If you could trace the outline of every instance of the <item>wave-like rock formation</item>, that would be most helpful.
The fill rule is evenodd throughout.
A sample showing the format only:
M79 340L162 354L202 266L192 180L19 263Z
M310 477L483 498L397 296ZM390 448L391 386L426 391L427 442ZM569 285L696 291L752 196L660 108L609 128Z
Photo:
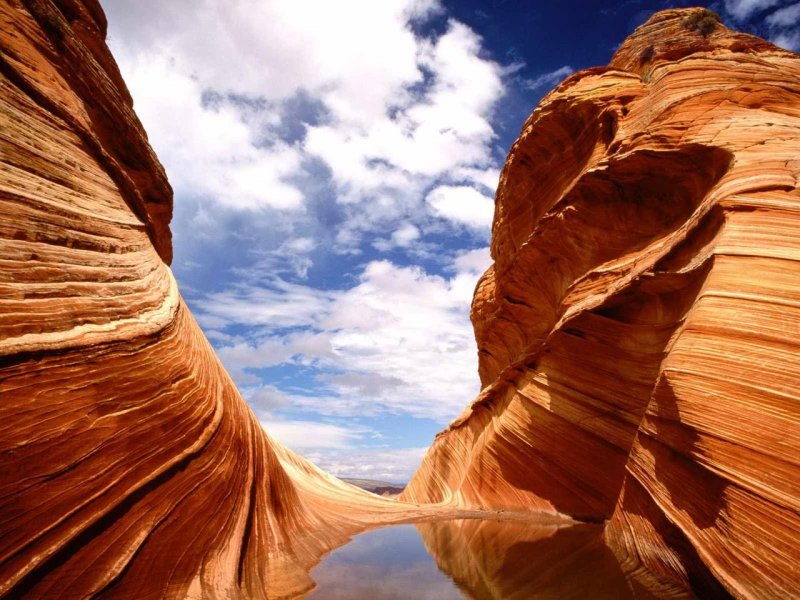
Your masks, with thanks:
M307 571L321 553L372 521L391 519L398 506L325 475L268 438L227 375L181 299L169 268L172 190L132 108L132 101L104 41L106 24L97 0L3 0L0 4L0 598L280 598L312 587Z
M478 283L471 313L479 349L482 392L458 419L439 434L402 498L461 506L540 510L608 523L605 535L638 594L682 598L690 588L702 596L787 598L800 592L800 303L800 57L755 37L728 30L710 10L688 9L659 12L622 44L608 67L590 69L568 77L534 110L508 157L498 188L491 250L494 263Z

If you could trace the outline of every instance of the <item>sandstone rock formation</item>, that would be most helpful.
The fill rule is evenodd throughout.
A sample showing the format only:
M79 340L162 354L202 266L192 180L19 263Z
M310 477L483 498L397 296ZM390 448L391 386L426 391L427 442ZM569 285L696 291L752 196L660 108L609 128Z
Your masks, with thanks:
M96 0L3 0L0 4L0 598L278 598L312 587L307 571L323 551L374 520L392 518L398 506L333 479L270 440L233 385L179 295L169 268L172 191L132 108L131 99L105 43L105 18Z
M608 66L575 73L546 96L527 121L508 158L498 188L492 243L493 264L478 284L471 312L479 348L482 393L437 439L401 498L449 505L540 510L608 523L605 535L638 594L672 598L689 595L786 598L800 592L800 336L800 57L754 37L731 31L702 8L659 12L624 42Z

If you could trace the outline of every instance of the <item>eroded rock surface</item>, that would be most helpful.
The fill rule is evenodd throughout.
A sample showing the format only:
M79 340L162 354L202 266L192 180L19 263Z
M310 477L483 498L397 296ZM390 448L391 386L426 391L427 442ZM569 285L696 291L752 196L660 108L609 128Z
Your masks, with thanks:
M608 66L575 73L545 97L527 121L505 164L498 189L492 243L493 265L477 285L472 314L480 355L481 394L436 440L402 498L460 506L540 510L608 523L605 535L637 594L667 597L723 595L786 598L800 590L800 368L800 58L755 37L731 31L702 9L659 12L625 41Z

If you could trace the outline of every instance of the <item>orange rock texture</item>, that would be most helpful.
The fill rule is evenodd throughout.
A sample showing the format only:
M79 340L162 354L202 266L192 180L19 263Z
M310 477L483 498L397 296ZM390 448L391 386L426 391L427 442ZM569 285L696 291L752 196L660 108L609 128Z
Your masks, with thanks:
M458 506L540 510L608 523L604 534L636 592L646 597L720 596L786 598L800 593L800 314L800 57L755 37L731 31L703 8L658 12L623 43L608 66L575 73L544 98L528 120L508 157L498 188L491 250L494 263L478 283L471 313L479 349L482 392L457 420L439 434L402 498Z
M180 297L169 267L172 191L132 108L132 101L104 42L106 22L97 0L1 0L0 5L0 598L281 598L312 587L307 570L325 550L398 506L331 478L270 440L235 388Z

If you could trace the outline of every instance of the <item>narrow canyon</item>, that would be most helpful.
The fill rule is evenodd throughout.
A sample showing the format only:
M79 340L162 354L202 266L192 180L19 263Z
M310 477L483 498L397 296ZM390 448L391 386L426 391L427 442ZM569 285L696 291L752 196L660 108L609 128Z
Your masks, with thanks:
M800 80L800 56L728 28L706 9L667 10L654 15L622 43L609 65L574 73L547 95L526 121L501 173L492 232L492 265L477 285L472 308L482 391L436 439L400 499L379 497L334 478L270 438L246 404L182 299L170 269L172 188L133 109L133 102L105 41L106 21L98 0L0 0L0 570L0 598L294 598L314 588L309 570L328 552L359 532L384 524L417 521L430 553L466 589L488 588L483 597L515 597L500 572L534 573L553 566L532 550L548 542L542 533L499 544L490 565L474 548L492 545L494 520L545 522L558 537L563 563L578 572L588 543L604 545L604 565L622 574L611 583L637 598L788 598L800 595ZM467 518L455 531L438 518ZM603 578L596 564L588 576ZM554 572L571 577L563 564Z

